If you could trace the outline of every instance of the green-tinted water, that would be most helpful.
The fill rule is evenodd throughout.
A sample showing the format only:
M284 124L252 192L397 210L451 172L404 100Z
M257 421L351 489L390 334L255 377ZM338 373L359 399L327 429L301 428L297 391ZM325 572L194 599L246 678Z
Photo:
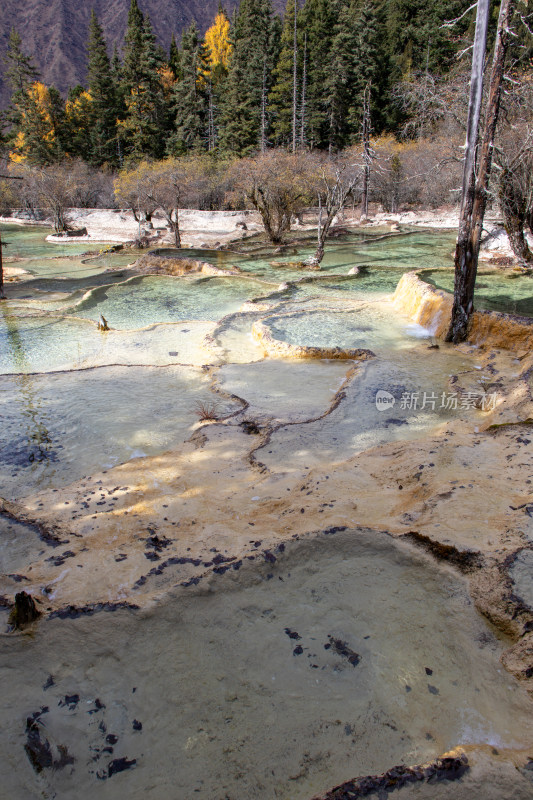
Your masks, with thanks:
M158 322L175 322L181 320L217 320L236 310L247 300L270 291L271 287L252 280L231 277L215 278L201 278L183 277L179 279L167 276L135 277L119 285L94 290L90 297L71 310L74 315L97 320L102 313L112 328L137 329Z
M481 269L477 275L474 304L476 308L515 314L528 317L533 317L533 276L512 272L487 272ZM421 273L421 277L430 284L445 291L453 293L454 285L454 271L439 271L429 270Z
M30 270L32 275L6 284L9 299L0 306L0 374L22 377L2 378L4 408L13 427L13 441L20 441L23 420L29 418L23 393L16 388L17 379L39 388L38 418L52 416L54 449L69 468L35 467L31 449L16 448L21 464L27 458L24 491L30 488L32 477L44 488L48 479L56 486L79 474L73 465L78 458L82 472L89 470L80 454L92 452L88 428L56 424L60 403L72 409L88 406L101 412L92 416L94 442L121 441L105 463L117 463L139 449L154 454L177 439L158 436L156 421L150 429L151 447L138 447L136 432L147 409L150 382L162 397L176 393L172 423L183 432L190 429L191 411L198 397L209 398L205 380L200 372L155 372L147 384L147 367L162 365L227 365L216 377L221 387L250 401L255 413L283 421L323 415L351 365L299 365L273 361L261 362L264 353L251 334L253 321L265 317L274 337L294 344L367 348L384 361L367 367L349 389L350 403L343 402L331 417L331 426L341 425L331 440L344 443L338 452L345 453L395 437L413 436L439 422L437 415L421 414L403 424L385 424L379 415L373 417L367 399L394 370L387 366L391 358L402 358L402 384L416 387L416 361L427 346L418 336L425 334L380 301L394 289L403 270L450 265L454 233L422 231L386 237L379 231L349 234L329 242L321 272L311 272L289 265L313 253L313 242L277 252L249 241L242 252L186 250L180 254L226 268L237 266L247 277L150 276L132 277L126 267L136 256L131 253L111 253L80 259L87 243L52 244L44 241L47 229L3 226L4 238L11 243L6 252L22 260L15 262ZM276 452L296 436L289 449L293 461L302 450L298 437L313 429L295 427L275 437L272 446ZM323 454L331 449L329 421L309 443ZM111 381L104 369L78 370L120 364L131 368ZM113 330L101 334L94 324L102 314ZM23 493L16 478L10 484L10 494ZM9 478L15 474L7 455L4 473ZM72 375L50 376L44 373L77 369ZM245 301L256 298L244 314L238 311ZM154 418L167 427L165 411ZM347 275L353 266L361 267L358 275ZM292 280L297 282L285 289L279 285ZM297 399L303 391L309 402ZM41 377L21 378L39 372Z

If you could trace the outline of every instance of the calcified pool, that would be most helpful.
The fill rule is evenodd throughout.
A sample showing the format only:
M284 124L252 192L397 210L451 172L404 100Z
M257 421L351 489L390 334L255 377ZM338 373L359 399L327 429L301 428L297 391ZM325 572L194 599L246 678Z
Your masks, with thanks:
M498 272L479 269L477 277L475 290L476 308L511 313L527 317L533 317L533 276L510 271L502 271ZM420 277L424 280L440 289L453 293L454 285L454 275L453 270L425 270L420 273Z
M202 591L193 588L167 600L150 612L119 611L80 619L51 619L32 636L4 637L1 657L3 693L1 734L3 791L10 797L117 798L163 800L169 797L242 800L280 798L305 800L334 783L358 774L381 773L392 763L425 761L457 744L476 742L502 748L515 746L529 732L531 707L497 662L502 647L471 607L463 580L383 533L347 531L289 544L274 564L248 565L212 579ZM36 774L23 751L29 735L26 719L33 716L40 739L58 765Z
M451 265L453 234L431 232L349 235L330 243L321 273L304 272L296 263L312 251L308 245L276 252L251 242L241 252L183 251L236 274L176 277L139 275L132 264L137 254L84 254L84 246L44 244L45 231L2 227L12 264L27 272L5 285L9 299L0 305L0 412L4 436L0 445L0 497L39 509L79 482L79 503L62 499L72 525L84 518L83 535L75 532L59 551L44 529L0 515L0 565L15 591L31 585L32 575L51 562L59 572L36 587L45 615L27 634L3 634L0 660L2 697L0 781L8 798L178 798L303 800L357 774L380 773L396 763L420 763L462 743L512 749L531 737L529 701L498 662L503 646L474 610L463 578L385 533L336 525L320 533L316 525L267 551L258 538L248 539L249 554L233 557L231 532L224 530L224 550L211 545L212 528L202 542L211 560L184 555L196 546L191 527L203 522L184 507L208 489L194 482L198 465L210 468L203 446L210 430L197 424L202 416L219 433L215 479L228 482L228 493L246 492L251 474L268 474L273 482L342 461L376 445L424 436L453 421L458 411L442 400L454 391L454 381L484 392L477 360L443 344L436 348L428 332L393 310L389 297L404 270L430 268L436 281ZM152 509L147 496L188 446L183 484L169 484L166 502L183 500L169 540L150 523L133 537L149 544L139 552L141 580L133 549L110 558L114 539L126 542L129 522ZM268 357L254 324L261 324L275 344L368 351L368 361ZM95 604L50 611L63 578L85 587L107 575L107 594ZM141 489L128 518L120 509L132 488L119 470L131 462ZM116 476L118 494L97 495L89 486L91 475ZM527 552L515 565L514 580L524 596L529 595ZM184 564L212 571L177 584L171 568ZM287 523L276 500L269 531L281 539ZM478 426L483 411L472 406L461 413L466 425ZM98 534L105 539L93 562L80 563ZM245 523L248 536L257 537L253 512ZM184 549L165 561L163 551L169 546ZM107 318L111 331L97 330L100 314ZM109 521L95 522L102 504ZM377 403L378 391L388 398L384 408Z
M315 419L326 414L344 383L350 399L336 410L349 416L357 394L359 407L354 417L366 421L365 444L386 441L391 434L409 437L440 422L439 415L418 415L399 431L379 417L367 428L373 413L372 392L384 384L389 359L404 359L405 385L416 390L420 380L408 372L427 345L423 331L417 330L382 301L404 270L437 262L450 248L450 234L415 233L388 238L382 235L348 236L331 244L320 275L294 268L295 250L275 256L264 248L248 253L190 250L183 253L223 268L237 268L241 276L139 276L131 269L134 253L82 254L86 244L51 244L44 242L45 230L4 226L9 263L23 268L28 274L7 284L9 299L0 308L0 401L8 438L0 452L0 473L5 497L25 496L36 489L55 488L91 472L172 448L191 435L199 405L215 407L220 417L238 408L238 400L228 401L226 394L234 394L259 414L278 421ZM352 366L317 361L308 366L265 358L262 348L252 337L252 323L263 318L275 337L297 344L369 348L379 360L354 379ZM346 430L339 439L350 449L359 434ZM112 330L101 333L95 324L103 314ZM299 401L298 394L313 397L311 405ZM293 429L290 436L307 436L307 431ZM359 275L346 274L356 265L362 266ZM303 247L296 255L300 258L311 251ZM291 452L291 458L302 449L299 442ZM448 375L457 364L443 366Z

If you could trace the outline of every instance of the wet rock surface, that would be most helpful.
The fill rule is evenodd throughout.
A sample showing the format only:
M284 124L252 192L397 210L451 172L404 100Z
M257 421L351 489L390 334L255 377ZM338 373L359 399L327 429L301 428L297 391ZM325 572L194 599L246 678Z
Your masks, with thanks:
M84 336L78 355L83 364L110 364L110 353L132 365L145 364L150 352L158 363L197 364L217 402L231 399L231 408L199 427L184 444L145 449L157 430L153 424L129 463L68 467L63 421L31 404L44 388L82 377L82 372L38 378L15 374L3 407L9 411L20 391L29 405L34 436L8 436L3 467L18 503L2 503L0 604L6 620L21 589L44 614L23 633L10 633L2 665L9 714L4 735L8 781L21 779L11 796L47 792L79 797L169 797L181 783L183 796L308 798L356 775L375 775L374 797L485 798L516 800L532 796L527 758L513 754L532 737L520 715L528 703L518 687L533 683L533 635L529 556L533 539L532 360L522 322L480 315L471 348L408 342L391 306L348 299L374 277L372 264L355 277L320 274L302 282L285 261L274 267L261 260L268 253L256 245L252 272L291 282L219 321L99 334L98 353L90 351L93 323L52 323L50 331ZM264 341L249 336L253 324L279 311L278 322L302 319L313 336L310 311L319 296L324 311L368 308L367 317L352 328L365 346L313 351L276 350L262 363ZM425 566L404 587L409 568L400 557L388 583L389 545L369 558L368 574L381 589L374 601L374 618L367 617L360 599L375 590L371 580L356 596L347 551L381 541L385 530ZM173 424L178 396L191 405L189 382L176 389L182 367L168 375L169 399L153 408L156 372L132 366L131 380L120 379L120 368L88 374L87 387L123 380L129 398L143 384L154 418ZM454 781L423 779L401 786L410 764L429 762L459 742L469 747L468 770ZM400 397L421 391L474 396L479 399L457 413L421 415L401 406ZM27 284L34 320L20 329L8 316L8 343L41 348L43 304ZM408 312L430 327L445 305L430 291L422 304L413 289ZM278 362L279 356L337 358L341 351L348 361L321 370L327 391L316 380L324 362ZM508 638L502 643L480 619L466 636L473 604ZM334 573L327 555L330 541L339 541L347 572ZM393 411L375 411L376 389L385 388L397 398ZM71 289L106 286L101 277L70 280ZM20 692L12 698L12 664L22 665ZM148 754L157 753L168 767L154 774ZM496 406L487 413L478 397L494 393ZM501 756L480 757L489 742L501 748ZM52 302L65 305L64 281ZM395 616L402 607L409 615L410 627ZM34 362L33 358L16 363L26 373ZM512 705L518 709L509 728L506 715ZM458 634L441 627L451 617ZM499 655L511 675L498 673ZM334 607L345 611L333 620L328 614ZM512 349L491 351L489 341ZM350 253L341 243L337 262ZM325 619L309 622L321 607ZM26 646L36 661L20 657ZM316 567L322 581L306 575ZM233 358L238 367L218 368ZM375 629L386 618L387 632ZM104 398L97 410L105 418Z
M209 799L227 796L241 800L278 796L306 800L351 775L388 775L388 787L417 773L431 786L446 768L434 766L435 772L410 772L406 765L391 771L390 764L426 763L459 742L482 744L497 739L502 748L516 747L531 723L522 693L499 670L500 643L491 637L470 603L465 580L414 546L377 531L333 527L268 549L261 539L250 539L250 556L236 572L234 557L211 552L211 566L197 565L205 573L199 585L175 588L165 601L146 609L115 608L113 613L74 613L41 621L32 637L33 662L15 674L10 667L27 647L21 635L9 637L0 658L0 686L9 685L0 733L7 771L0 776L13 797L33 790L35 770L27 757L28 771L8 769L20 760L20 751L29 741L48 791L82 799L100 796L162 799L172 793ZM27 738L20 742L21 719L30 718ZM69 746L62 769L56 769L64 745Z

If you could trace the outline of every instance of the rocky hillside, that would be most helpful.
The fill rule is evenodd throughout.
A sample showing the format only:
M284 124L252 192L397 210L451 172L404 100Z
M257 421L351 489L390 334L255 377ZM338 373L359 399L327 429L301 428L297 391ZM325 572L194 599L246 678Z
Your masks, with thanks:
M126 25L130 0L93 0L87 3L80 3L76 0L27 0L23 3L18 0L2 0L2 13L0 17L0 57L5 53L11 26L15 27L23 39L25 50L32 55L45 83L54 85L64 93L72 86L84 82L86 71L86 53L85 49L90 12L93 6L102 24L110 46L110 54L114 44L121 45ZM202 32L211 24L218 9L219 0L140 0L139 4L143 13L148 13L156 33L164 46L168 48L173 31L177 35L195 19ZM6 106L10 93L0 73L0 108ZM224 4L229 14L237 4L237 0L227 0ZM274 5L281 12L285 0L277 0Z

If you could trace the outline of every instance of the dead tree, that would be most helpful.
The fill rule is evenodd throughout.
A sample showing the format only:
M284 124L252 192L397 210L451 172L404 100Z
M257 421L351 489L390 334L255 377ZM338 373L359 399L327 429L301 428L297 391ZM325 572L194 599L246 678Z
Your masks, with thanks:
M317 247L314 254L302 263L309 268L319 269L324 255L326 240L335 217L343 210L349 197L354 193L360 178L360 166L352 163L346 159L335 162L328 161L322 165L315 179L316 183L315 191L318 198L319 213L317 233Z
M266 54L264 58L263 69L261 104L261 114L260 137L260 152L264 154L267 148L266 133L266 114L267 92L267 73Z
M298 53L297 46L297 2L295 0L294 5L294 23L293 46L293 92L292 137L292 152L295 153L297 144L297 79L297 57Z
M473 59L463 182L463 188L458 235L455 254L455 274L454 297L451 320L446 340L457 343L467 337L468 325L473 309L474 292L481 236L487 199L487 190L491 167L494 138L499 114L501 88L506 54L510 37L510 21L514 8L515 0L502 0L500 8L488 94L486 103L484 126L478 153L478 136L483 84L483 66L488 25L490 0L478 0L478 4Z
M531 208L530 204L531 198L524 192L516 172L510 167L505 167L500 174L498 192L505 230L507 234L511 248L520 265L524 267L530 267L533 263L533 254L530 249L524 231L524 227L531 219Z
M370 84L367 84L364 92L363 101L362 135L363 149L363 186L361 198L361 219L366 219L368 216L368 201L370 174L370 166L372 158L370 143L371 124L370 115Z
M302 69L301 108L300 131L300 146L303 150L305 146L305 133L306 111L306 100L307 78L307 32L304 36L303 64Z

